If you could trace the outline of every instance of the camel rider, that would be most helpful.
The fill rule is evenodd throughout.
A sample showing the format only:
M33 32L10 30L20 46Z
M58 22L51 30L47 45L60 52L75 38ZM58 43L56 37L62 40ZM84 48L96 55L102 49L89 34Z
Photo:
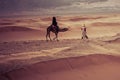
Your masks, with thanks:
M52 26L54 30L55 28L58 32L59 28L57 24L56 17L53 17L52 22Z

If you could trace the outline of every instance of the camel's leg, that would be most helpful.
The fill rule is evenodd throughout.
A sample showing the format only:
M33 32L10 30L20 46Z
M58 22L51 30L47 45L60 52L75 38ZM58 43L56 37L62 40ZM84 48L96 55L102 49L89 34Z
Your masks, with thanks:
M56 40L56 33L55 36L53 39L54 40Z
M55 37L52 39L55 40L57 38Z
M55 33L56 37L56 40L59 41L58 38L58 33Z
M54 36L53 40L56 40L56 34L55 32L55 38Z
M48 40L48 36L51 41L50 33L51 32L47 30L46 39L47 42Z
M50 40L51 42L52 40L50 36L50 31L48 35Z

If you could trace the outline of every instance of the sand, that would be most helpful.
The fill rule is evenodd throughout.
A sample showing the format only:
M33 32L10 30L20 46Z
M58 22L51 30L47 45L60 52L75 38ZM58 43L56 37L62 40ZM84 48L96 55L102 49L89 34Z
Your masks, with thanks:
M120 57L117 56L97 54L95 56L95 54L93 55L83 56L79 57L65 58L54 60L46 61L37 63L33 65L29 66L19 69L17 69L13 71L6 73L3 75L1 77L2 80L34 80L102 80L114 80L112 79L119 80L120 78L119 74L120 72Z
M0 80L54 80L120 80L119 73L120 75L120 30L119 32L120 27L119 25L120 21L119 20L120 16L118 15L88 15L86 16L81 16L83 17L79 16L58 16L57 18L59 22L60 27L63 28L68 28L69 30L65 32L60 32L59 35L59 41L50 41L46 42L45 37L47 25L48 27L51 23L51 17L43 17L37 18L39 17L19 18L1 18L0 21ZM81 40L81 34L80 27L81 29L83 23L85 23L86 24L89 38L88 40ZM51 34L53 39L54 35L55 34Z
M115 39L111 38L113 40L106 41L102 41L98 39L94 40L89 40L85 41L78 39L72 39L62 40L58 42L57 41L47 42L42 40L30 41L23 41L5 42L0 44L5 46L1 48L1 52L0 59L1 59L0 64L1 79L3 79L3 80L7 78L11 80L35 80L33 79L40 80L62 80L72 80L76 79L87 80L94 80L98 79L98 80L102 79L103 80L107 79L112 80L115 78L118 80L120 79L118 73L119 75L120 59L119 54L120 50L118 37L116 41L116 36ZM4 48L11 45L12 46L6 49Z

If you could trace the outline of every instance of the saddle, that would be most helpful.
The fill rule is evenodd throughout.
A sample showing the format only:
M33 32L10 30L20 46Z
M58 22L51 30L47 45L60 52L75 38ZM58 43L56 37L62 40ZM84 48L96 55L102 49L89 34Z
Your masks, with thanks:
M55 32L57 28L57 27L53 25L51 25L52 28Z

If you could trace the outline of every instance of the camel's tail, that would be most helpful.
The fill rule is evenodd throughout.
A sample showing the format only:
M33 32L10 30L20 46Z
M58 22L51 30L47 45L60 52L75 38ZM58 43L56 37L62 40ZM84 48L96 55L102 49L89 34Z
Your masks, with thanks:
M63 28L58 30L60 31L58 32L63 32L68 31L68 28Z

